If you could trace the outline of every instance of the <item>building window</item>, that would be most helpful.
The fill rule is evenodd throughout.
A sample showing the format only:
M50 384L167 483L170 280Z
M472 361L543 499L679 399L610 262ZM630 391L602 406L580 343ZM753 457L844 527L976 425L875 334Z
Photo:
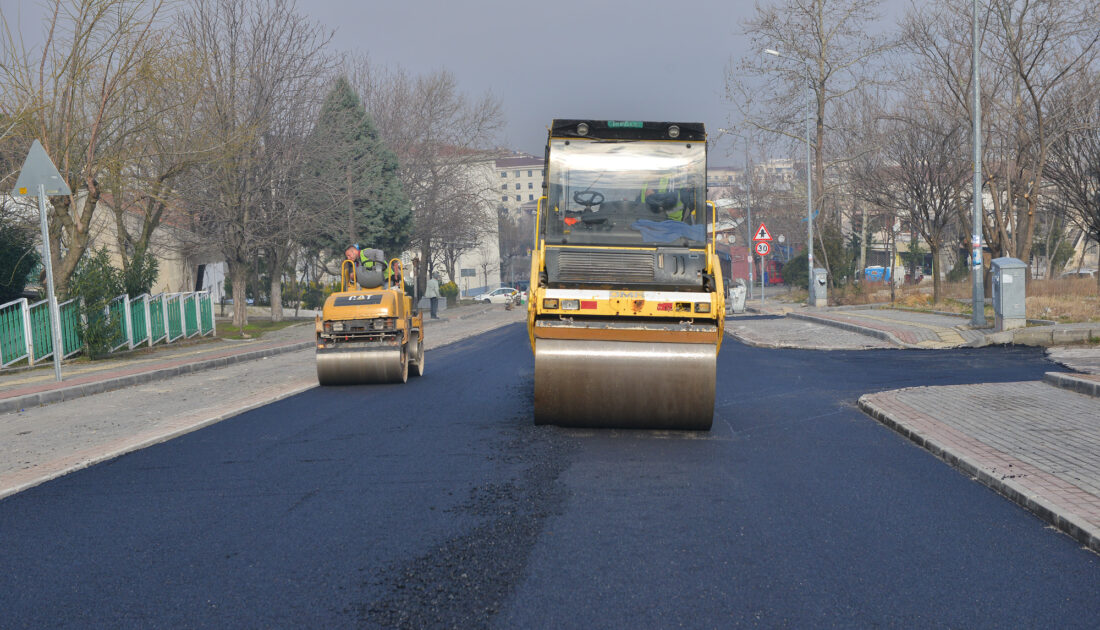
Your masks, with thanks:
M507 202L509 199L510 198L506 195L504 196L502 196L502 201Z
M517 202L521 201L521 195L516 195L515 199Z
M502 190L507 190L507 184L502 184Z
M506 171L502 171L501 174L502 178L506 178L507 177L507 173Z
M528 189L533 189L533 182L528 182Z
M514 172L514 176L516 177L520 177L520 172L521 171L517 170Z
M533 194L530 194L529 196L529 200L534 200L534 198Z
M527 176L530 177L534 176L533 175L533 171L532 170L528 170L527 172Z
M515 185L515 189L519 190L520 188L521 190L521 184L517 182Z

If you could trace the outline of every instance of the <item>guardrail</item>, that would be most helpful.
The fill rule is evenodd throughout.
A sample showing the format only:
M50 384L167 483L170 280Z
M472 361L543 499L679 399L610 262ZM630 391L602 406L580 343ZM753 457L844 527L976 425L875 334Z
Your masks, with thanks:
M118 324L118 336L111 350L130 349L146 344L151 347L157 344L167 344L183 338L212 335L216 333L212 299L208 292L144 294L132 298L127 295L117 296L105 309L105 314ZM25 297L0 305L0 369L24 361L29 367L53 356L53 339L50 333L48 307L45 300L31 304ZM81 315L82 303L74 299L59 304L63 359L84 351L82 332L84 322Z

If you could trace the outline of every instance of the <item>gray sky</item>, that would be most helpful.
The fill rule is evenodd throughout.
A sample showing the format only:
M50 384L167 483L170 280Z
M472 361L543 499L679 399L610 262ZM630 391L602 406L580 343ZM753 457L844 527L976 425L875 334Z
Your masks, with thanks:
M335 29L334 48L367 53L375 64L399 65L416 74L445 68L455 75L462 89L474 97L489 90L502 101L506 124L502 145L541 156L548 123L554 118L593 118L647 120L675 120L705 123L713 139L730 121L732 106L725 98L725 68L731 61L749 53L747 38L741 35L741 20L752 14L754 3L732 0L556 0L549 2L478 0L298 0L299 9L317 21ZM36 0L0 0L5 17L21 11L25 27L45 12ZM740 158L727 156L731 145L724 141L712 150L711 163L740 163ZM886 0L886 10L892 20L906 0Z

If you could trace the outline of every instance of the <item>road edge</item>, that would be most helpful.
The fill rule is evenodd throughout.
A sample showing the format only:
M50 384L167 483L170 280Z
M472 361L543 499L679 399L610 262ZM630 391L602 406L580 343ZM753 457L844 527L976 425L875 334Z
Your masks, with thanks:
M1100 531L1078 515L1068 512L1039 496L1029 493L1026 489L1008 479L999 478L968 459L965 454L954 451L947 445L914 430L869 399L873 394L864 394L857 400L857 405L863 412L961 472L1024 508L1096 553L1100 554Z

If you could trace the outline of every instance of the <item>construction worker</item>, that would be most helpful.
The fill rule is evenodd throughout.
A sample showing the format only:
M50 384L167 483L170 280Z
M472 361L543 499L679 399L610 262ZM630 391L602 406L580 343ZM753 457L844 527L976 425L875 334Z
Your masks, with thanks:
M662 176L657 182L649 181L643 188L639 200L645 204L647 196L651 196L657 194L669 194L676 195L676 191L670 187L671 182L669 176ZM681 221L683 217L684 205L677 197L675 204L670 208L666 210L666 217L670 220Z
M365 276L365 272L375 271L375 265L381 265L384 273L384 277L388 282L393 275L389 267L384 261L376 260L368 255L369 250L362 250L357 243L348 247L345 251L346 259L354 261L357 279ZM381 253L378 249L378 254L381 258Z

